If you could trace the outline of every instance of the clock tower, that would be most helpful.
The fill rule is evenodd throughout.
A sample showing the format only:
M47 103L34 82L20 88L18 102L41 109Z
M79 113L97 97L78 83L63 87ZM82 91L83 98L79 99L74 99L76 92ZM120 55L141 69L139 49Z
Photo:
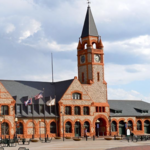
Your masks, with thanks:
M104 82L104 59L103 46L101 38L98 34L97 30L92 14L90 7L91 6L88 6L84 24L81 36L79 40L78 47L77 47L78 65L78 75L79 81L83 84L101 83Z

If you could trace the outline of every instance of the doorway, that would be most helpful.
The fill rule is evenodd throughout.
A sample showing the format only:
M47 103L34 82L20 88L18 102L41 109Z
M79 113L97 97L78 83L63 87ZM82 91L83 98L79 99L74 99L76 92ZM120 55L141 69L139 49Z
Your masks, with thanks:
M120 121L119 124L119 134L121 135L125 135L126 134L125 129L125 122L124 121Z
M97 119L97 121L95 123L95 129L96 133L95 131L96 136L105 136L106 134L106 121L102 118L101 118Z
M80 122L75 122L75 129L74 127L75 133L75 137L77 137L81 136L81 126Z

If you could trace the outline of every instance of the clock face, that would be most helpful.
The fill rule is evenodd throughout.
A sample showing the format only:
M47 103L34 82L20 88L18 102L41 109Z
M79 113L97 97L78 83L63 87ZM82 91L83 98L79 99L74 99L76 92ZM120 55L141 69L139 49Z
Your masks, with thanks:
M100 62L100 55L96 54L95 53L94 58L95 62Z
M84 63L85 61L85 55L82 55L81 58L81 63Z

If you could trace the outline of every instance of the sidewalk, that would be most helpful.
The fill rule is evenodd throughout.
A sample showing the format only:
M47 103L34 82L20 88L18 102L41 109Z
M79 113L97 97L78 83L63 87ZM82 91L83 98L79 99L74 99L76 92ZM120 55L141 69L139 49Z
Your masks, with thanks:
M127 140L110 140L108 141L101 137L93 141L93 139L89 137L87 142L85 138L80 141L75 141L71 139L65 139L65 141L61 140L63 139L57 140L55 139L50 142L52 143L45 143L37 142L35 143L31 142L30 145L18 145L17 143L17 147L6 147L3 149L8 150L18 150L19 147L25 147L30 149L28 150L104 150L113 148L115 148L111 150L131 150L131 149L126 149L124 148L129 148L130 146L140 146L147 145L147 148L149 149L145 149L147 150L150 149L150 148L148 148L148 144L150 147L150 140L146 141L130 142L132 141L128 142ZM118 149L115 147L122 147L122 149ZM133 148L133 147L132 148L132 150L135 150ZM141 150L139 149L135 148L138 150Z

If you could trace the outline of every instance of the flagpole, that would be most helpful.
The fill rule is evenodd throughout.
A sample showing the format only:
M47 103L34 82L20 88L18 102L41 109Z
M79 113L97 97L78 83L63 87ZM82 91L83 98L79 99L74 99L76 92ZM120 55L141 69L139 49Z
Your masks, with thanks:
M33 132L32 139L34 139L34 125L33 112L33 100L32 103L32 116L33 128Z
M44 107L44 118L45 130L45 142L47 142L46 137L46 122L45 117L46 107L45 102L44 91L44 87L43 89L43 95Z
M57 118L56 114L57 116L56 104L56 94L55 97L55 114L56 126L56 138L57 136L57 132L58 134L57 129Z
M53 82L53 54L51 52L51 63L52 67L51 65L52 69L52 84Z

